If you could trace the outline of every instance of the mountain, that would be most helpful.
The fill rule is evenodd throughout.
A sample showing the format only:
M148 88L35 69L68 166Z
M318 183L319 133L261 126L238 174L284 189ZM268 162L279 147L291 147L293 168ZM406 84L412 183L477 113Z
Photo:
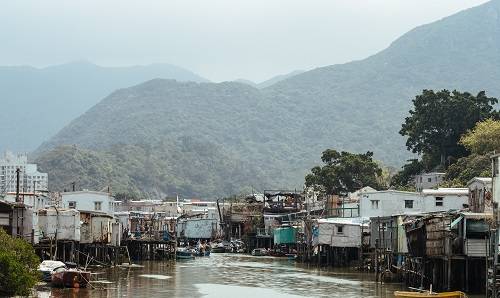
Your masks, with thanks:
M116 91L72 122L39 148L42 157L61 145L74 144L85 149L116 155L111 148L139 144L144 145L167 141L177 148L185 136L196 141L196 152L204 152L204 147L224 149L224 155L212 157L213 161L226 159L235 166L244 160L259 179L250 181L241 178L236 184L231 176L223 179L231 187L218 189L214 192L205 190L190 192L200 196L219 194L231 194L226 190L237 184L236 190L251 187L258 189L281 188L301 188L304 175L314 164L318 164L321 152L327 148L359 152L374 151L376 158L389 165L400 165L411 155L405 150L404 139L397 134L411 106L411 100L424 89L454 89L473 92L484 90L491 96L500 97L500 0L495 0L430 24L418 27L399 38L386 49L364 60L319 68L293 76L262 89L235 82L213 83L185 83L168 80L154 80L132 87ZM197 187L208 177L219 175L217 171L201 171L196 179L187 179ZM135 183L138 189L150 193L164 193L166 188L152 187L145 181ZM190 177L179 168L172 174L180 177ZM41 167L50 173L57 169ZM191 161L195 164L202 161L201 157ZM165 168L160 175L169 173ZM185 167L192 166L186 161Z
M133 85L150 79L159 78L175 79L181 81L192 81L203 82L208 81L189 71L176 66L165 64L155 64L144 66L120 67L103 67L84 61L80 61L71 63L43 68L36 68L24 66L0 67L0 94L2 111L9 111L0 117L0 152L7 149L19 151L30 151L35 149L42 141L46 140L71 121L97 103L105 96L116 89Z
M260 88L265 88L275 84L276 83L285 80L294 76L302 73L306 71L300 70L296 70L286 74L280 75L275 76L267 80L257 84L257 87Z
M250 80L244 79L237 79L233 81L235 82L242 83L259 89L268 87L276 83L284 80L296 75L300 74L304 72L303 70L296 70L289 73L275 76L267 80L260 83L256 83Z
M246 84L253 87L257 87L258 85L258 84L250 80L242 79L237 79L233 81L235 82L245 84Z

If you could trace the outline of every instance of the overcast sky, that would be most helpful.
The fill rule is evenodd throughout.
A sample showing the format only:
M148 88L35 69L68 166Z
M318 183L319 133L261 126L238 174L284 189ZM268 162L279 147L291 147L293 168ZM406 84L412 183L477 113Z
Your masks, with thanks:
M163 0L107 0L61 1L43 0L0 1L0 65L23 65L44 66L85 59L100 65L128 65L164 62L187 68L213 81L218 81L244 78L259 82L277 74L299 69L309 69L364 58L388 46L394 39L416 26L434 21L464 9L487 2L483 0L286 0L181 0L177 1Z

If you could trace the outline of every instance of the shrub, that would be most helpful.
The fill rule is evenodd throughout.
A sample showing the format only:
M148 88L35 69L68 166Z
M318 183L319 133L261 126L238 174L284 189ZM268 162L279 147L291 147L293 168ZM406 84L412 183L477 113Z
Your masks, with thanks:
M0 228L0 258L0 294L11 295L24 295L26 296L30 294L38 279L38 273L37 269L39 264L39 259L36 255L33 248L29 243L22 239L14 238L8 235L4 230Z

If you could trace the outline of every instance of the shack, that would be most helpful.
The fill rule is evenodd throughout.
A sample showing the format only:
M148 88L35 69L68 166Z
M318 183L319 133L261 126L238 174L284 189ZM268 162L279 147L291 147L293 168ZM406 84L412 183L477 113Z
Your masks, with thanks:
M296 251L297 237L297 228L290 226L285 226L274 229L273 235L274 245L274 254L277 255L288 254L292 253Z
M190 218L188 219L183 219L178 221L177 226L177 237L191 239L210 239L216 236L218 229L218 223L216 219Z
M428 214L423 217L410 220L405 223L405 229L407 234L409 254L404 271L411 272L408 285L429 287L431 283L438 290L457 290L477 292L484 292L483 286L486 282L486 259L488 255L489 231L488 221L492 218L492 214L482 213L458 212L444 212Z
M73 209L64 209L51 208L47 209L38 210L38 226L41 240L53 238L54 239L63 240L80 241L80 212Z
M0 228L3 228L10 236L22 238L32 244L34 240L33 231L33 210L28 206L22 203L18 202L14 202L0 201Z
M395 254L404 254L408 253L406 233L403 223L408 219L416 217L416 215L393 215L395 216L375 217L370 218L370 247L374 249L378 249L394 253Z
M112 222L114 222L113 217L104 213L90 212L81 211L80 214L81 225L80 232L81 232L80 243L84 244L93 243L109 244L111 241L111 236Z
M317 241L312 240L318 244L318 263L324 263L326 258L326 265L336 265L343 266L350 265L353 261L360 262L362 254L363 246L368 244L370 231L369 228L369 220L361 218L330 218L326 219L319 219L317 222Z

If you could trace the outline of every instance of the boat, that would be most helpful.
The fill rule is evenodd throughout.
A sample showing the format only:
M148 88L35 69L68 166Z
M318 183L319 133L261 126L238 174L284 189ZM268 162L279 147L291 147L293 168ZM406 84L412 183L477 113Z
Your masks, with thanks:
M51 282L52 280L52 274L56 271L60 271L61 268L65 270L67 269L66 264L60 261L46 260L44 260L39 266L38 270L41 274L42 280L47 282Z
M394 291L394 296L398 298L409 298L430 297L436 297L457 298L467 298L467 295L461 291L443 292L440 293L428 291L421 292L401 291Z
M212 243L211 248L211 252L214 253L225 253L226 251L226 246L221 242L215 242L217 243Z
M257 249L253 249L251 253L252 256L264 256L268 255L268 251L264 248L255 248Z
M76 269L69 269L56 272L52 273L52 285L56 287L75 288L85 288L88 284L90 280L91 273L87 271L84 271Z
M176 258L179 259L192 259L194 258L194 254L192 250L190 248L184 247L178 247L176 250Z

